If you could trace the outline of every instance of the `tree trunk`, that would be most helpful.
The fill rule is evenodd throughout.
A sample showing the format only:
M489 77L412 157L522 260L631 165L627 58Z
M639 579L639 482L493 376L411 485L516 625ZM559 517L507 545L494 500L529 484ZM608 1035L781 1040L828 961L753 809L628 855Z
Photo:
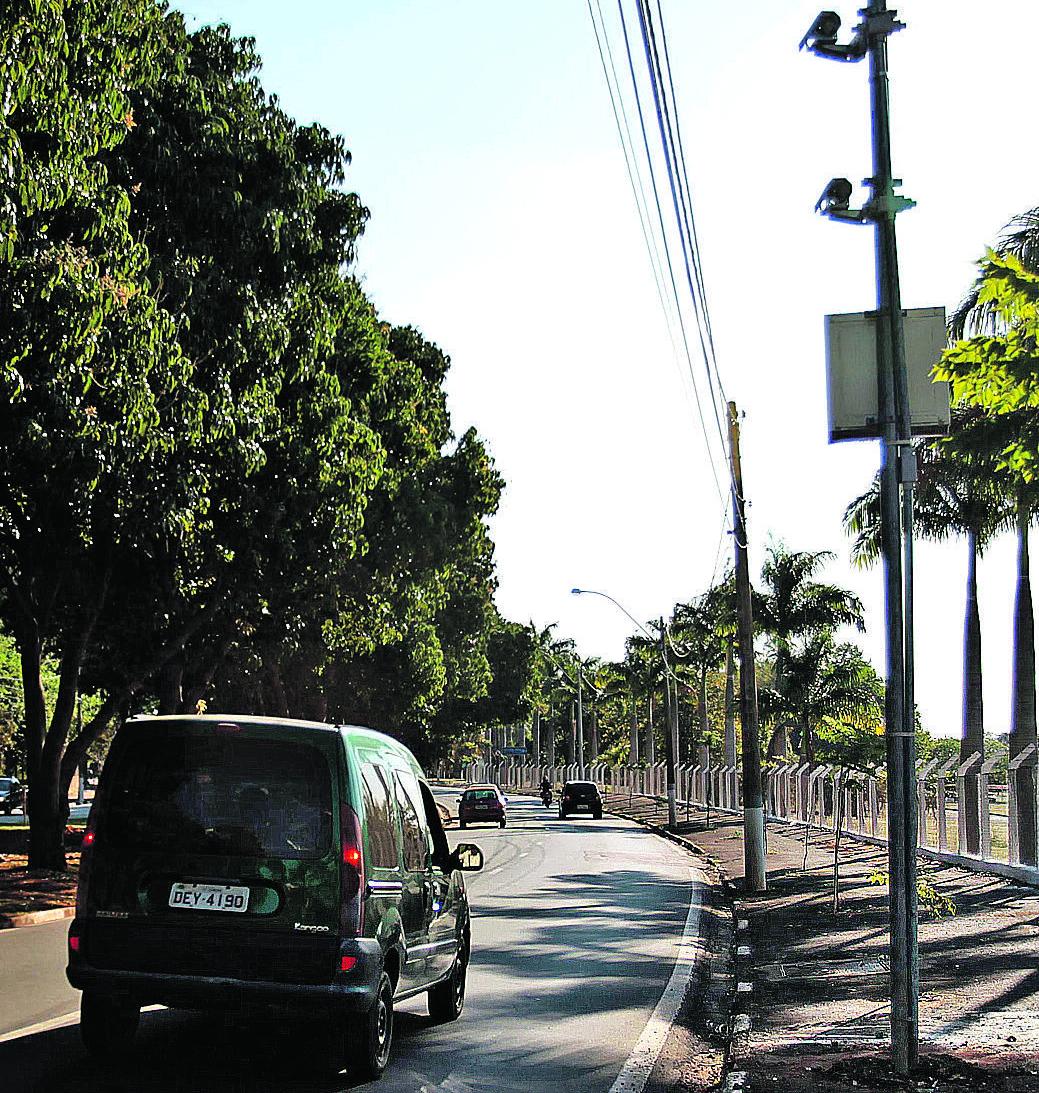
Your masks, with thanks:
M630 696L630 731L629 754L629 763L636 764L639 762L639 748L637 708L637 700L633 689Z
M847 772L841 768L835 783L835 791L837 795L837 799L834 803L835 826L832 877L832 911L835 916L839 909L839 854L844 816L845 785L847 780Z
M25 701L28 762L28 796L26 810L30 821L28 868L58 871L65 871L64 831L69 812L67 791L72 775L63 783L60 776L62 759L74 711L83 642L64 652L61 664L58 696L49 726L42 683L42 650L35 627L31 629L17 641L22 662L22 678Z
M702 666L700 674L697 697L697 718L701 742L706 742L709 730L707 698L707 687L708 671L707 666Z
M1037 742L1036 721L1036 672L1033 607L1030 585L1028 530L1030 519L1030 507L1025 499L1019 497L1017 512L1018 558L1014 629L1013 698L1009 750L1011 760ZM1015 778L1017 807L1017 827L1021 863L1035 866L1037 859L1037 830L1035 777L1037 757L1034 751L1011 776Z
M599 753L598 730L596 710L594 706L589 710L589 744L590 752L589 763L596 763Z
M977 574L978 548L976 535L971 531L968 535L968 565L964 641L963 721L960 753L962 762L976 751L984 757L984 717L983 706L980 617L978 603ZM980 835L978 799L978 781L976 777L967 777L965 785L965 822L967 846L958 848L960 852L975 855L980 854Z
M179 659L170 662L160 671L157 683L159 703L158 711L160 715L176 714L182 712L184 665Z
M272 706L271 711L273 716L288 718L290 714L288 700L281 674L280 664L272 661L268 664L267 669L268 678L270 683L272 699Z
M647 734L647 746L646 750L647 758L647 762L651 765L655 764L655 735L653 715L653 696L651 692L649 696L648 707L648 714L649 720Z
M724 734L724 761L727 766L736 766L735 695L735 670L733 650L733 642L730 638L726 646L725 671L725 711Z

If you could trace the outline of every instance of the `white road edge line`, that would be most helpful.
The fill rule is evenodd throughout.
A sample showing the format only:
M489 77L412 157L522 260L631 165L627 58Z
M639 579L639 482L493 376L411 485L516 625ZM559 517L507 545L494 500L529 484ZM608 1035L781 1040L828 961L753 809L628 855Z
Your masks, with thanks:
M53 1030L76 1022L79 1018L79 1010L5 1033L0 1035L0 1044L34 1034Z
M27 1036L54 1030L78 1023L80 1015L78 1010L5 1033L0 1034L0 1044ZM160 1005L152 1005L142 1008L142 1013L152 1012L165 1008Z
M702 947L700 936L701 903L699 889L706 879L700 871L690 867L690 903L676 961L668 984L626 1062L608 1093L642 1093L646 1085L676 1017L695 969Z

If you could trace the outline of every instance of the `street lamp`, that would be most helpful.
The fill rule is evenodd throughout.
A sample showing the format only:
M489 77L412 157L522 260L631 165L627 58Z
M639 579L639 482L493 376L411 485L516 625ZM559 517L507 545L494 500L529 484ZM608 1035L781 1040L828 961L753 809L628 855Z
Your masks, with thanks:
M917 475L912 447L904 332L896 249L895 216L914 203L894 192L901 181L892 177L886 39L904 26L882 0L873 0L860 11L861 20L848 43L837 42L841 18L833 11L820 12L799 45L828 60L857 61L868 55L870 62L873 174L865 183L871 190L870 200L859 209L851 209L851 186L846 179L832 179L816 204L816 210L836 220L874 224L877 276L877 372L882 444L881 497L886 623L886 743L887 747L891 1019L892 1058L895 1071L905 1074L916 1064L918 1052L918 1006L919 984L917 933L914 686L913 682L912 571L912 485Z
M665 672L665 688L667 723L665 738L665 757L668 815L668 826L672 831L677 825L676 804L676 764L674 733L670 691L670 678L677 678L668 663L666 651L667 637L665 622L661 616L659 640L660 652ZM657 640L644 625L635 618L622 604L609 594L600 591L577 588L570 589L573 595L594 595L599 596L611 602L651 641Z

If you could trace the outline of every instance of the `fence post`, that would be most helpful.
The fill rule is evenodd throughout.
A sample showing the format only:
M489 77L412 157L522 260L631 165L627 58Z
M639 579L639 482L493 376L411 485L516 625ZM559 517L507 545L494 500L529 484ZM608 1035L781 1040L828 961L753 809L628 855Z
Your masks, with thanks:
M797 767L796 774L797 781L795 790L796 802L796 818L807 821L809 817L809 804L811 793L812 773L811 764L806 762Z
M990 775L1000 757L995 756L983 763L978 772L978 795L980 838L980 855L982 860L992 860L991 818L989 796L989 789Z
M982 757L980 752L975 752L959 766L957 772L957 788L958 838L957 853L966 857L964 849L967 841L966 830L966 778L976 776L967 773L974 767L981 763Z
M959 759L954 756L936 770L936 789L938 836L938 849L943 852L948 850L947 809L948 800L947 787L947 777L952 770L959 765Z
M924 849L928 846L927 829L926 790L926 781L940 760L935 758L919 766L916 775L917 797L917 817L918 821L917 846Z
M830 765L824 764L818 767L811 773L810 780L809 811L808 826L812 827L812 820L817 808L819 820L818 825L821 831L826 825L825 798L825 781L832 769Z
M1007 806L1008 836L1008 863L1017 864L1021 862L1020 845L1018 794L1018 771L1024 765L1029 774L1028 779L1028 791L1031 801L1035 800L1036 789L1035 780L1035 761L1030 758L1036 751L1036 744L1029 744L1027 748L1018 754L1009 764L1007 782L1008 789ZM1036 863L1026 863L1031 865Z

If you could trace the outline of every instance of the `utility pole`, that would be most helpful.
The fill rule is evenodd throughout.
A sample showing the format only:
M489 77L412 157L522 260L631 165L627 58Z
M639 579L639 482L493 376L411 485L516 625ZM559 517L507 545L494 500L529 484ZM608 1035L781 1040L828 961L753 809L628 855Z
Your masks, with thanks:
M630 726L629 764L636 765L639 761L639 745L637 701L634 686L632 686L630 694L631 713Z
M751 591L738 418L735 402L728 402L732 491L738 649L740 665L740 708L743 776L745 889L752 894L766 891L764 827L764 813L758 720Z
M917 937L918 921L916 879L915 709L913 643L913 484L916 479L915 458L911 444L911 423L895 228L895 216L915 203L895 193L902 180L892 177L887 49L887 37L905 27L883 0L869 0L850 43L837 42L841 19L834 11L821 11L800 44L818 55L844 62L869 57L873 175L866 182L872 194L861 210L850 209L851 184L845 179L833 179L815 207L836 220L874 224L877 292L877 377L881 443L881 533L885 583L886 671L885 732L887 757L891 1024L892 1063L897 1073L907 1074L917 1062L919 974Z
M675 762L674 735L672 720L672 711L670 673L667 658L665 621L662 616L659 623L660 631L660 648L665 674L665 751L666 785L668 813L668 828L673 831L677 822L676 811Z
M582 685L583 679L583 667L579 656L577 662L577 763L583 778L584 773L584 742Z

